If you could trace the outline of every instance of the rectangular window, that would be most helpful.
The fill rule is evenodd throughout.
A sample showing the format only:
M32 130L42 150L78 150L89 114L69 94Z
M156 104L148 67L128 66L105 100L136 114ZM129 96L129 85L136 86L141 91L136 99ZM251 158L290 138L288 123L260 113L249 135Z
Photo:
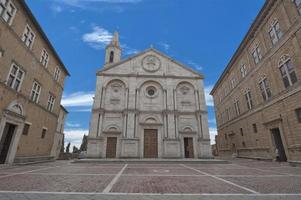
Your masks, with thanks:
M252 109L253 105L252 99L251 92L250 90L247 90L245 94L245 96L247 104L247 107L250 111Z
M42 51L41 57L41 61L40 59L41 64L45 67L47 67L48 62L49 58L49 56L46 50L44 48Z
M16 8L12 2L11 0L0 0L0 15L6 23L7 22L10 26L12 23L12 21L15 15L17 10L16 9Z
M25 44L27 47L31 48L33 44L35 37L35 35L29 25L26 25L22 38L22 40Z
M286 88L296 83L297 81L297 77L295 72L294 67L290 59L289 59L281 65L279 69L280 69L281 75L283 79L283 81L285 88Z
M240 111L239 102L238 100L234 102L235 112L236 112L236 116L240 115Z
M299 12L300 15L301 13L301 0L294 0L294 1Z
M252 56L254 60L255 64L258 64L262 58L261 51L260 47L258 46L257 46L252 53Z
M55 101L55 97L54 96L50 94L48 99L47 110L51 111L52 112L54 108Z
M259 85L262 95L263 99L266 101L272 96L270 88L268 83L267 78L264 77L259 83Z
M30 98L33 102L38 103L41 90L41 86L36 82L34 82L33 85Z
M14 63L13 62L7 81L7 85L13 89L17 91L19 91L21 86L21 84L23 80L24 75L24 71L21 70L19 66L18 66Z
M57 66L55 69L54 78L57 82L58 81L60 77L60 70Z
M246 65L241 65L240 70L242 79L243 78L247 75L247 70Z
M273 44L276 44L283 35L281 30L280 27L279 22L277 22L273 24L270 31L269 32L270 38Z
M30 126L30 124L26 123L25 122L24 127L22 133L24 135L28 135Z
M301 108L299 108L295 110L296 112L298 122L301 123Z
M42 130L41 138L44 139L46 135L47 130L48 129L44 128Z
M254 133L257 133L258 132L257 127L257 125L256 124L252 124L253 129Z
M240 128L240 133L242 137L244 134L243 132L243 128Z

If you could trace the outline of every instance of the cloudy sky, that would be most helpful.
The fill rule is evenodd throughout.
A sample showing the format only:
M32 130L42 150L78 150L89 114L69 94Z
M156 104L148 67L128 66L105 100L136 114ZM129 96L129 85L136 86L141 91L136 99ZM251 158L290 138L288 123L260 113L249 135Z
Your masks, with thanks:
M67 79L62 103L70 112L65 125L66 143L70 142L76 146L80 145L83 134L88 134L88 130L96 79L96 71L104 66L104 48L111 39L115 30L119 31L121 44L124 58L141 51L151 46L181 62L205 75L205 88L209 117L210 132L213 144L216 128L213 103L209 93L215 83L243 38L255 17L265 1L263 0L132 0L27 0L28 4L68 69L72 76Z

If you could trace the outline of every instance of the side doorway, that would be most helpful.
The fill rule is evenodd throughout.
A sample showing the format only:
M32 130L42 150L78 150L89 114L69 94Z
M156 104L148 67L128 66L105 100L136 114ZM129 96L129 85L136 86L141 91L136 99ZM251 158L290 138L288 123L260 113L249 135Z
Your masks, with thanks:
M193 138L184 138L184 146L185 158L194 158L193 147Z
M4 164L6 161L9 151L12 141L12 139L15 133L16 129L17 126L9 123L6 123L4 128L0 142L0 164Z
M106 154L106 158L116 158L116 154L117 142L117 137L108 137L107 139Z
M279 128L273 128L275 129L271 129L271 133L273 137L274 141L275 148L278 149L279 157L279 161L285 162L287 161L287 157L284 149L283 143L280 132Z

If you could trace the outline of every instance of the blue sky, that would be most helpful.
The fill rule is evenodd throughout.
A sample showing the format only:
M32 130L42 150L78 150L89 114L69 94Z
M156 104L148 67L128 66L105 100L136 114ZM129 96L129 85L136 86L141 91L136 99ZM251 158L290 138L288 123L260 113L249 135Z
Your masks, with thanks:
M214 111L212 100L208 94L239 45L263 4L265 0L130 0L27 0L28 4L71 74L71 78L67 78L62 103L70 111L65 126L66 142L70 142L74 145L79 145L83 134L88 134L88 130L91 111L92 99L94 95L96 78L95 72L102 67L104 62L104 47L110 40L114 31L119 31L124 58L147 48L152 45L157 49L205 75L206 97L208 109L210 133L213 141L216 130Z

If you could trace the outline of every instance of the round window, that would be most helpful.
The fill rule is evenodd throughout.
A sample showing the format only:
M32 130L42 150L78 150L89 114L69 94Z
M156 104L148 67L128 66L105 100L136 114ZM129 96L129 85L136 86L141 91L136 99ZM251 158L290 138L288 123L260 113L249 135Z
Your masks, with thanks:
M152 87L148 87L146 91L148 96L153 97L156 93L156 88L155 88L151 86Z

